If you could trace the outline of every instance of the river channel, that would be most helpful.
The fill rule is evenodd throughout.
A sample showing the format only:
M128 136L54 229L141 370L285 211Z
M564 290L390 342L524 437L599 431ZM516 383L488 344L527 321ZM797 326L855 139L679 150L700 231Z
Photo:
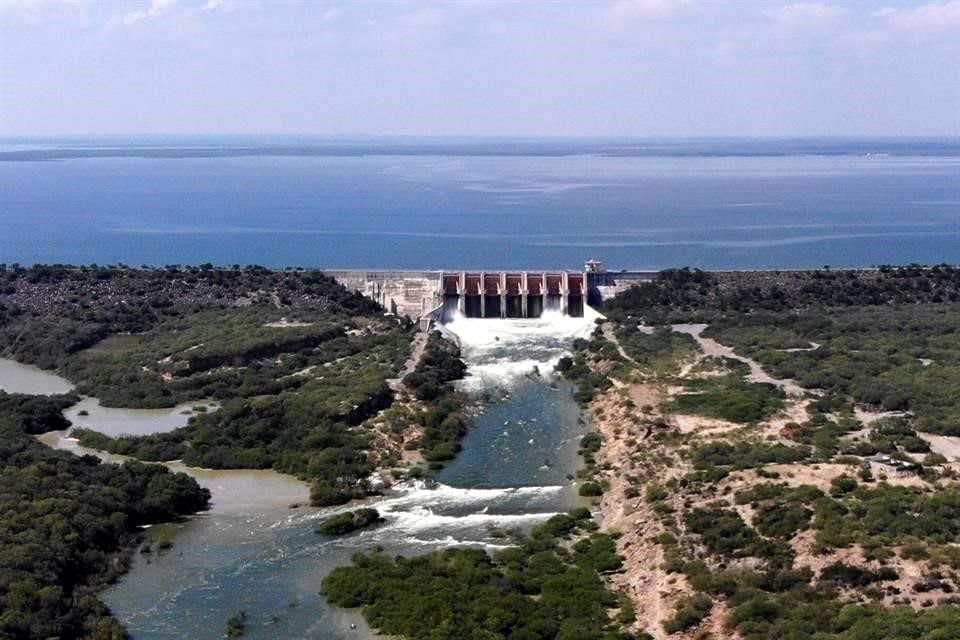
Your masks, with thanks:
M350 563L351 554L379 546L398 554L418 554L453 545L475 545L495 548L504 543L494 530L525 529L579 503L570 478L581 464L576 450L583 430L569 385L553 376L553 367L577 336L586 336L593 327L592 318L576 319L557 316L536 320L456 320L447 326L460 338L469 374L461 385L478 399L478 410L460 456L437 475L435 487L416 482L394 489L382 498L370 501L386 519L380 527L335 539L313 533L321 518L351 507L321 510L300 505L308 500L307 486L291 477L267 471L210 471L169 465L192 475L212 492L212 509L179 525L172 550L135 557L130 571L102 597L135 639L148 640L223 638L225 619L239 609L248 613L248 639L287 637L338 640L372 638L359 612L329 608L318 593L323 577L335 567ZM86 399L84 408L89 415L79 417L80 406L66 411L71 420L110 432L143 433L173 429L190 417L185 407L139 415L141 422L122 428L122 414L107 414L110 420L98 421L96 400ZM42 435L45 444L84 453L66 432Z

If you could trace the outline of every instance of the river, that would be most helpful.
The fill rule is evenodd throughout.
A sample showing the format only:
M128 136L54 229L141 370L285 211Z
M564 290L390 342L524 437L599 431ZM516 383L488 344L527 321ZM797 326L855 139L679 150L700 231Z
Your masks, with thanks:
M579 503L571 478L581 463L576 451L583 429L570 386L552 375L553 367L577 336L586 336L593 327L592 318L573 319L555 316L537 320L456 320L447 326L460 337L469 374L461 386L479 399L477 412L460 456L437 475L434 489L414 482L370 502L386 519L380 527L337 539L313 533L321 518L352 507L323 510L290 504L307 502L307 486L288 476L271 472L199 470L170 465L191 474L212 492L212 509L179 525L173 548L161 554L136 555L130 571L102 596L116 616L138 640L211 639L223 637L226 618L239 609L248 613L248 639L287 637L342 640L373 637L358 612L329 608L318 594L323 577L335 567L350 563L350 555L379 545L396 554L418 554L453 545L471 544L495 548L504 543L495 530L525 529ZM66 433L51 433L41 439L52 446L84 452ZM86 419L73 407L71 417L93 422L96 401L88 400ZM174 409L153 417L154 421L189 417ZM138 427L125 432L145 433L150 429Z

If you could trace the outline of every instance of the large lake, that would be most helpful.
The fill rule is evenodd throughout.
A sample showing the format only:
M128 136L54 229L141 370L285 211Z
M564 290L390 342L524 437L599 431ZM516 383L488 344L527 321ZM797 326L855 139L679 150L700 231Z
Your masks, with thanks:
M732 268L960 262L960 141L701 141L610 143L530 141L333 145L238 143L218 139L216 148L208 141L112 142L110 148L57 142L0 144L0 224L4 230L0 262L40 262L156 264L199 263L391 268L574 267L594 255L614 268L682 266Z

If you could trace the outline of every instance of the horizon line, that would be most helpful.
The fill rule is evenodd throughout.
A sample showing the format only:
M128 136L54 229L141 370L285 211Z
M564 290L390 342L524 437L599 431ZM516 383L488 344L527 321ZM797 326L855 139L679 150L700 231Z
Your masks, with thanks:
M148 132L124 133L46 133L0 134L0 140L74 139L143 138L292 138L328 140L491 140L562 140L571 141L626 140L649 141L653 140L666 141L687 140L710 141L751 140L960 140L960 133L912 134L728 134L705 135L685 134L458 134L451 133L433 134L377 133L311 133L306 132L288 133L232 133L214 132L192 133Z

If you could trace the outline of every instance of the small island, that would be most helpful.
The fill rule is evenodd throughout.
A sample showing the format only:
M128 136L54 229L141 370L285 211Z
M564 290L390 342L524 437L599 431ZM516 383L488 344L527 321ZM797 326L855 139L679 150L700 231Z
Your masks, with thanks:
M371 527L383 521L378 511L373 508L362 508L357 510L334 515L324 520L315 531L315 533L336 536L345 535L355 531Z

